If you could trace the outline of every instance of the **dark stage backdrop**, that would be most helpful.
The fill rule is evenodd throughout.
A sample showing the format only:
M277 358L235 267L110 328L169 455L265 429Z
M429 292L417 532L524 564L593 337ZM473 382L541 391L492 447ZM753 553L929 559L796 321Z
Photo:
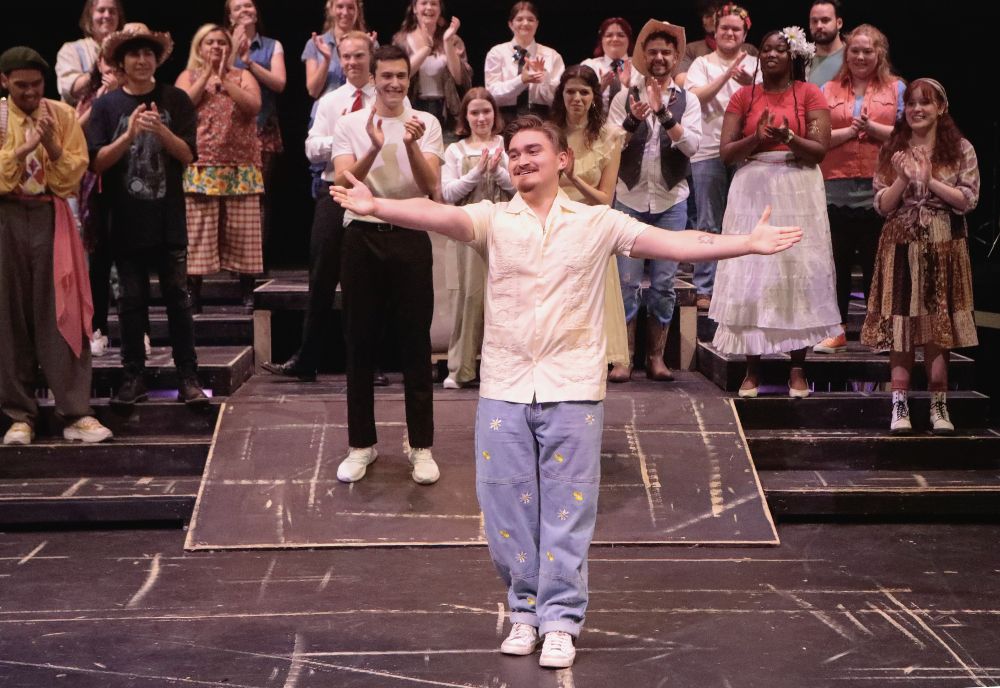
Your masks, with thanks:
M979 153L984 189L979 209L969 218L981 245L992 242L997 224L997 178L996 35L997 8L990 4L890 0L846 1L845 28L869 21L888 34L893 64L903 77L933 76L948 88L954 116ZM277 228L268 253L281 265L305 265L312 209L302 143L306 134L310 100L305 91L301 51L311 31L321 31L324 0L258 0L267 35L278 38L284 45L289 76L286 90L280 99L281 121L286 150L275 178ZM625 3L586 3L569 0L537 1L542 14L538 39L560 51L569 66L591 55L599 22L608 16L622 15L638 30L648 17L662 18L688 27L688 41L703 37L693 0L671 3L635 0ZM0 25L0 49L19 44L32 45L53 63L60 44L79 37L78 19L83 0L43 0L23 6L35 19L25 13L16 19L8 13ZM156 3L124 0L127 19L146 22L154 30L171 30L176 42L174 54L160 70L159 77L172 82L185 65L191 36L201 23L222 20L223 0L176 0ZM484 57L491 45L509 39L507 16L510 2L449 0L446 10L460 17L476 83L481 83ZM745 2L753 17L749 41L757 42L765 31L793 23L806 26L809 2L767 1ZM366 14L370 28L378 32L381 43L390 40L400 23L407 0L367 0ZM47 87L55 98L54 76Z

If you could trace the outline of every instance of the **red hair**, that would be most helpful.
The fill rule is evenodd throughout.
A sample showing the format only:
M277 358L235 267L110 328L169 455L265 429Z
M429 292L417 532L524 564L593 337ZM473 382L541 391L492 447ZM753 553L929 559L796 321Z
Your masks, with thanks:
M932 169L958 166L962 158L962 142L963 136L949 113L945 111L939 117L936 124L935 143L931 157ZM890 137L880 150L877 172L891 183L897 177L891 161L894 153L908 149L913 132L904 115L897 122ZM903 96L904 105L915 97L922 97L932 101L942 108L947 106L944 95L928 81L923 79L915 79L905 90Z
M634 45L634 37L633 30L628 21L621 17L611 17L603 21L600 25L597 34L597 39L593 54L593 57L602 57L604 53L602 42L604 34L612 25L617 24L621 27L627 38L628 44L626 55L631 55Z

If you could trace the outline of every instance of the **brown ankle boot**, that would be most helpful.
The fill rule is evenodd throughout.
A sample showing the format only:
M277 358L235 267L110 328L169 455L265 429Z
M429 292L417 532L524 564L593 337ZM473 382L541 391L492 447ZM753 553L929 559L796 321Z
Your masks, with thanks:
M634 317L631 322L627 323L628 352L629 364L627 365L618 363L614 364L612 370L608 373L607 381L615 383L622 383L630 381L633 367L632 363L634 359L636 329L637 325L637 321Z
M646 373L648 379L659 381L670 381L674 379L670 370L665 364L663 359L667 336L667 328L654 318L647 321L647 346Z

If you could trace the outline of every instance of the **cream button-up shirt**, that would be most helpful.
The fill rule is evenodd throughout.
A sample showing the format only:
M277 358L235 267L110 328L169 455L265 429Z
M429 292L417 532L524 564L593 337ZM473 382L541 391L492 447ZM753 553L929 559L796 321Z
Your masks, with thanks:
M611 254L629 254L635 240L648 226L607 206L591 206L572 201L560 190L543 226L519 194L507 203L480 202L461 207L473 220L474 238L468 243L485 258L488 266L480 393L481 397L517 403L602 400L605 396L606 344L603 325L605 273Z

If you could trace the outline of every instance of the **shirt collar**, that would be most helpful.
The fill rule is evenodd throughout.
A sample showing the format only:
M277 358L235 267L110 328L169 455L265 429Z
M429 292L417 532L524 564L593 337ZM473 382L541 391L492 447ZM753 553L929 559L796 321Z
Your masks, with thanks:
M506 212L512 214L519 214L523 212L532 212L518 191L507 204L506 208ZM553 209L557 207L563 211L576 212L572 205L573 202L564 191L560 188L553 203Z
M528 55L533 57L537 54L538 50L538 45L536 41L534 41L525 48ZM512 52L516 48L520 46L513 39L510 43L510 48Z

